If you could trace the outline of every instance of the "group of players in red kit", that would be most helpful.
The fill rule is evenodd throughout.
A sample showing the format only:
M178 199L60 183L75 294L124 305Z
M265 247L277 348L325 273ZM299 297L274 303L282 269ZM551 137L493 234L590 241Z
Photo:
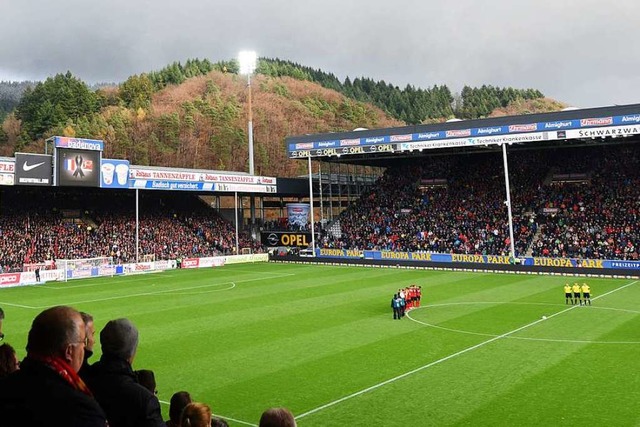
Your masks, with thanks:
M407 286L409 287L399 289L397 294L396 292L391 301L391 307L393 310L393 319L400 319L404 317L405 313L413 308L420 307L420 303L422 291L421 286L413 285Z

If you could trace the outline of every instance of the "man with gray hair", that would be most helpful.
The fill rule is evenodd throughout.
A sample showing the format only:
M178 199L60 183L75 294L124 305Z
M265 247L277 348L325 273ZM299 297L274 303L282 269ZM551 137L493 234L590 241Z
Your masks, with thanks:
M155 395L138 383L132 365L137 350L139 337L137 328L130 320L123 318L109 321L100 333L100 340L102 351L102 355L99 361L92 365L87 380L89 386L106 414L111 427L164 427L159 402Z

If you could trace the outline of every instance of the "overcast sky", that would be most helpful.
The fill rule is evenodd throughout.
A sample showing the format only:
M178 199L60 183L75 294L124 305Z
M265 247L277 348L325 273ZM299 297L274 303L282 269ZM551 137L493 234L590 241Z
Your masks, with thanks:
M170 63L198 57L217 61L235 58L239 50L254 49L259 56L285 59L336 74L339 78L365 76L403 87L408 83L421 88L444 84L457 93L464 85L479 86L483 84L539 89L547 96L578 107L640 103L640 0L613 0L609 2L590 0L321 0L101 0L0 0L0 80L39 80L69 70L87 83L123 81L131 75L159 69Z

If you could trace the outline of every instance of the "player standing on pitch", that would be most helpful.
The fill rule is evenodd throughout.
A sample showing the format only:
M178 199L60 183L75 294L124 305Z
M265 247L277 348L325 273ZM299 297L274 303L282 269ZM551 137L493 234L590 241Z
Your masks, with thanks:
M574 300L574 304L578 304L582 305L581 294L581 290L580 285L576 282L575 282L572 288Z
M572 306L574 303L574 301L572 297L572 287L567 283L566 282L564 287L565 297L565 304L568 304L570 300L571 302Z
M586 282L584 282L581 287L582 294L582 298L586 307L587 303L588 302L590 306L591 305L590 294L590 288Z

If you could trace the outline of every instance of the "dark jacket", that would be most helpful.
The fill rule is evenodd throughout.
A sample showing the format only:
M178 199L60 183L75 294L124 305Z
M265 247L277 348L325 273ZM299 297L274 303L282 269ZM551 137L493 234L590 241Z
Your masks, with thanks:
M78 372L78 375L86 382L89 375L89 370L91 369L91 365L89 365L88 360L93 354L93 351L86 349L85 350L85 355L83 361L83 363Z
M74 388L53 370L41 362L25 358L21 364L21 369L0 380L0 425L4 427L24 427L55 426L84 427L105 427L107 418L95 399Z
M92 365L86 382L107 415L110 427L164 427L159 402L156 396L137 382L131 365L125 360L103 354L100 360Z

